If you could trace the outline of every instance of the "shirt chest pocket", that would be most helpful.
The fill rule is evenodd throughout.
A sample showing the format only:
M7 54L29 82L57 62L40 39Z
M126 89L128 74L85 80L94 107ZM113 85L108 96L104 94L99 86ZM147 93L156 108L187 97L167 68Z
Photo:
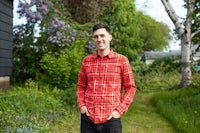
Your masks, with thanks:
M103 64L105 65L101 64L103 65L93 65L87 66L85 70L86 70L86 73L88 81L103 80L104 80L109 78L114 79L112 78L119 79L121 74L121 70L119 66L113 65L109 65Z
M104 76L106 81L112 82L113 84L116 83L114 84L119 83L121 83L121 71L120 67L112 66L114 67L109 67L107 68L105 76Z
M120 74L121 72L121 71L120 67L114 66L110 66L112 67L107 67L106 70L107 73L113 73L118 74L116 73Z

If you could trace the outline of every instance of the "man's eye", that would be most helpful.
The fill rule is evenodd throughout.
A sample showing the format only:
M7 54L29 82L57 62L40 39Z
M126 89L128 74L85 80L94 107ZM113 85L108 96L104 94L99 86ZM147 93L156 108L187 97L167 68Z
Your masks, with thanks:
M105 37L105 35L101 35L101 37Z

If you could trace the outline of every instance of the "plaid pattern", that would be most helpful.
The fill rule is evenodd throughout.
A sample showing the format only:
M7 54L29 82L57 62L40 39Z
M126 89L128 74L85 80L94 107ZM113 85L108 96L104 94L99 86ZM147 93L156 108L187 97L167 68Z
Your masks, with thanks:
M78 77L78 81L77 85L78 87L77 92L77 96L78 106L80 110L82 106L86 106L90 115L89 118L96 124L104 123L112 112L116 110L121 114L127 111L128 107L131 103L134 97L136 91L136 87L134 81L131 68L128 59L124 56L116 53L111 50L111 52L107 56L103 57L98 56L97 52L88 56L84 58ZM125 90L122 96L122 89L124 87Z

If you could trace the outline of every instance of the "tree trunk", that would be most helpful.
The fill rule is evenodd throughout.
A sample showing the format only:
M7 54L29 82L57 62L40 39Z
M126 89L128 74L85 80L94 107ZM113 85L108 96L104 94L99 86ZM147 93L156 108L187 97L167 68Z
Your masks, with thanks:
M188 86L192 81L191 63L191 42L186 40L189 40L186 38L189 38L185 36L187 35L185 32L181 38L181 73L182 77L180 85L181 88L184 88Z
M168 15L174 24L178 34L181 40L181 64L182 62L181 69L182 79L180 85L181 88L185 88L186 87L190 84L191 84L192 80L191 59L191 47L192 41L191 43L192 38L191 29L192 20L191 13L193 12L194 8L195 0L187 0L186 2L187 8L187 12L185 24L184 28L183 26L179 21L177 16L174 10L169 1L170 0L161 0L161 1L163 4Z

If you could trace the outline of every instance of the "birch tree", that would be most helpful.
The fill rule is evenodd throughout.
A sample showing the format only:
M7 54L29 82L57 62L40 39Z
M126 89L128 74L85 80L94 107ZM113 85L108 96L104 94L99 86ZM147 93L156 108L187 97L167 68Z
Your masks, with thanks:
M192 14L194 10L196 0L185 0L185 1L187 12L185 20L185 23L180 22L177 15L172 6L169 0L161 0L161 1L164 6L167 13L174 25L180 39L181 43L181 72L182 78L180 83L180 87L183 88L187 87L192 81L192 77L191 62L192 62L191 57L192 38L199 33L199 31L195 31L194 33L191 32L192 18Z

